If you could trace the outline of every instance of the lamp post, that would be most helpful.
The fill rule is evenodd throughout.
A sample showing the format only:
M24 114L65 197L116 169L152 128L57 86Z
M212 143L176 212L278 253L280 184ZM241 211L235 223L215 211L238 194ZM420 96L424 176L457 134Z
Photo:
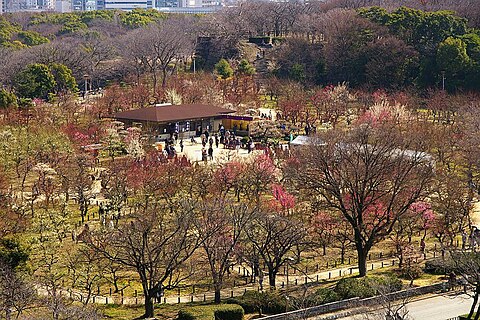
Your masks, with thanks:
M287 257L286 260L287 264L286 265L286 285L288 288L289 282L289 272L288 267L289 267L291 262L295 261L295 259L291 257Z
M442 91L445 91L445 71L443 70L441 71L442 77Z
M89 76L88 74L84 74L83 76L84 80L84 98L85 100L87 95L88 89L88 82Z

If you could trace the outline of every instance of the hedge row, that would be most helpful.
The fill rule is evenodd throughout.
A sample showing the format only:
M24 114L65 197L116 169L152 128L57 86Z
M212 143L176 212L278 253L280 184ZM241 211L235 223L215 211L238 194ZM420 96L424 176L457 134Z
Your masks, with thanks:
M231 304L220 304L222 305L205 306L201 306L186 308L179 311L177 320L243 320L244 312L243 308L239 305Z
M246 313L253 313L260 312L270 314L276 314L285 312L287 309L287 301L285 297L280 295L278 292L274 291L256 292L258 291L247 291L243 296L229 299L228 298L227 303L232 303L240 305L244 309Z

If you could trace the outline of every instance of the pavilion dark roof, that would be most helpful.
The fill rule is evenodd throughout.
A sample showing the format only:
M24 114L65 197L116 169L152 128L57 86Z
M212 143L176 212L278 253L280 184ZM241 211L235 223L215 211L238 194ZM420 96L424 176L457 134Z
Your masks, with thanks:
M236 112L234 110L218 107L213 105L199 104L183 104L181 105L171 105L150 107L125 111L113 114L112 117L119 120L145 121L154 122L171 122L183 120L189 120L213 117Z

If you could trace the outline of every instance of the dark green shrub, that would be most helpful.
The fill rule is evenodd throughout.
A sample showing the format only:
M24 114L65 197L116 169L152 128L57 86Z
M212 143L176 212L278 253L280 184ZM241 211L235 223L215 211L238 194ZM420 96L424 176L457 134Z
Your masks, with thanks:
M329 288L320 288L315 291L307 293L305 296L296 297L291 295L289 298L290 302L288 306L288 311L294 310L316 306L340 300L339 296L333 289Z
M372 287L366 286L364 279L352 278L344 278L337 282L335 289L335 292L343 299L347 299L355 297L365 298L366 297L370 297L375 295L375 291Z
M244 316L244 312L243 308L239 305L223 305L218 306L214 313L215 319L216 320L242 320Z
M190 307L183 309L178 312L177 320L243 320L244 311L240 305L228 304L222 304L220 305L208 305L202 306Z
M346 278L342 279L336 284L335 291L342 299L347 299L356 297L363 298L371 297L376 295L378 290L382 289L384 293L394 292L402 289L402 281L395 277L365 277L363 278Z
M423 273L423 272L422 268L418 265L414 264L410 265L406 265L402 267L399 271L400 271L400 277L404 279L411 280L417 279L421 277Z
M425 265L424 271L427 273L437 275L441 275L450 273L453 269L451 266L451 262L447 260L439 259L434 259L426 262Z
M250 37L249 40L250 43L254 43L259 45L261 44L265 44L270 43L270 37L266 36L264 37Z
M272 44L273 44L277 45L282 43L286 41L286 39L285 38L277 37L273 37L272 40Z
M27 250L23 247L17 239L11 238L2 238L0 241L0 262L4 263L13 269L20 265L24 265L28 259L29 255Z
M253 313L261 311L268 314L275 314L285 312L287 307L287 302L286 298L273 291L262 292L252 291L247 291L242 297L234 298L227 300L228 303L234 303L239 305L243 308L246 313Z
M259 306L259 304L261 303L248 300L246 300L241 297L238 297L234 298L230 298L226 300L227 303L232 304L237 304L241 306L244 309L245 313L253 313L258 312Z
M313 303L312 306L324 304L340 300L340 298L338 294L332 289L328 288L318 288L320 289L316 290L311 299Z
M197 319L195 315L192 312L192 310L181 310L178 312L178 316L177 319L180 320L195 320Z

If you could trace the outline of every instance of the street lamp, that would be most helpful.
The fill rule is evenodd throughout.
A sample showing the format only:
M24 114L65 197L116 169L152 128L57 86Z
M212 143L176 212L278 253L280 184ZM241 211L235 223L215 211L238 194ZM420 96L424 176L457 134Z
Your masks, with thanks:
M88 82L89 76L88 74L84 74L83 76L84 80L84 98L86 98L88 90Z
M445 70L443 70L441 71L442 77L442 91L445 91Z
M286 268L286 284L288 288L289 280L289 273L288 268L293 261L295 261L295 259L291 257L287 257L286 260L287 263Z

